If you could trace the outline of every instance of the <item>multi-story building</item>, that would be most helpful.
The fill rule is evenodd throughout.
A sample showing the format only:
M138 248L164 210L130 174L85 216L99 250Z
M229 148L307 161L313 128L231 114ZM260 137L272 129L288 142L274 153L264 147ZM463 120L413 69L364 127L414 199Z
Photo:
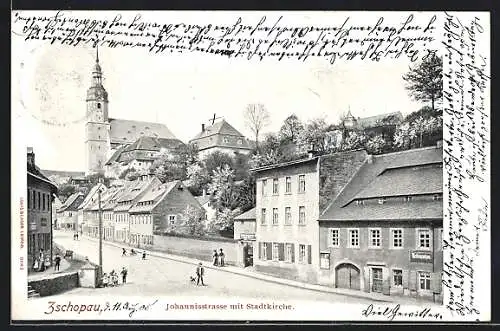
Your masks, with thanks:
M92 224L94 229L96 228L98 229L91 232L98 234L99 220L99 212L101 212L102 231L103 239L112 241L115 240L115 225L113 209L116 204L113 199L116 199L116 195L123 189L119 187L111 187L102 191L101 196L99 201L99 196L93 203L89 205L87 209L91 219L93 220ZM100 200L100 206L98 205Z
M63 204L57 211L57 217L60 228L64 230L74 231L78 231L79 227L78 222L78 209L80 205L84 199L84 194L80 192L76 192L69 196Z
M150 246L154 244L154 234L161 234L167 232L178 232L189 233L189 225L184 222L187 216L187 209L192 207L192 216L199 215L202 219L205 213L202 207L180 180L164 183L158 183L149 187L143 196L130 209L131 244L137 245L139 247Z
M190 142L193 146L197 148L199 157L203 158L216 151L227 153L233 155L236 153L249 154L253 147L253 143L246 138L237 130L223 119L208 126L202 124L201 132L196 135Z
M161 184L161 181L156 177L149 175L143 175L136 180L129 183L117 197L114 204L113 212L115 224L115 230L122 231L117 237L121 238L125 235L127 243L133 243L134 241L132 236L131 221L129 210L141 199L148 190L150 188ZM122 234L124 230L125 234Z
M52 262L52 204L55 194L57 194L57 186L45 176L35 164L35 155L32 148L28 148L27 153L27 206L28 222L27 255L29 268L33 267L34 258L38 257L41 249L43 249L46 257L49 257Z
M257 271L274 274L284 278L297 279L313 283L317 282L317 275L319 267L319 232L318 217L327 205L329 201L337 195L367 158L367 153L363 150L356 150L315 157L252 169L256 177L256 257L253 262Z
M52 212L52 216L53 226L54 229L60 229L60 227L59 223L57 219L57 210L59 210L63 205L63 204L60 199L56 196L54 196L54 197L51 208Z
M98 183L91 188L78 208L78 231L83 234L96 237L98 236L98 226L96 225L95 216L90 209L90 206L96 202L98 198L98 191L105 192L108 188L102 183Z
M409 295L442 300L441 284L442 258L443 205L442 198L443 189L442 148L439 146L410 150L370 157L356 173L342 191L319 218L320 267L318 280L322 284L334 287L389 294Z

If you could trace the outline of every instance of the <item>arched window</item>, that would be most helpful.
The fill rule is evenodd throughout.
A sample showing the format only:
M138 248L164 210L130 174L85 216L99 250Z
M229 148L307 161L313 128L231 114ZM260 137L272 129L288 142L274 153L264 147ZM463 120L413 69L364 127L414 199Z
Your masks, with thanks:
M100 109L101 107L101 103L97 103L97 108Z

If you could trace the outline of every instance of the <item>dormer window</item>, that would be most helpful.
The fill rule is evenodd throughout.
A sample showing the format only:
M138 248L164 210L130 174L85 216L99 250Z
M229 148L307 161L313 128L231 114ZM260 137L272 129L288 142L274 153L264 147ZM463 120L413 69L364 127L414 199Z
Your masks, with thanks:
M442 199L442 196L439 194L434 194L433 199L434 201L438 201Z
M404 196L404 201L407 202L411 202L412 198L412 196L406 196L405 198Z
M386 198L385 197L383 198L378 199L378 204L384 204L386 202Z
M239 144L237 145L242 145L243 142L242 139L238 139L237 143Z
M226 137L224 137L223 140L224 143L229 143L229 139Z
M145 129L145 130L149 130L150 128L146 126Z
M364 200L356 200L356 205L364 205Z

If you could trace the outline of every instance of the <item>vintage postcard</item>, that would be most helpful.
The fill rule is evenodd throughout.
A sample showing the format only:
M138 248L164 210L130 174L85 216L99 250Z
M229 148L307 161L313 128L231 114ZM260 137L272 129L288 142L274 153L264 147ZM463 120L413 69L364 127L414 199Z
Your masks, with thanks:
M12 321L104 320L153 321L203 320L214 321L487 321L491 320L490 179L490 16L488 12L331 12L89 11L12 11L12 257Z

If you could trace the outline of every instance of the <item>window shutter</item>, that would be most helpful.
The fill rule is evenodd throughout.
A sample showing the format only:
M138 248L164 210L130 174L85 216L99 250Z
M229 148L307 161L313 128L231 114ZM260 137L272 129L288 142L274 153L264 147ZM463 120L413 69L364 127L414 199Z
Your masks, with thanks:
M308 264L312 264L312 249L311 245L308 245L308 252L307 250L308 258Z
M408 289L409 287L409 271L407 270L403 270L402 275L402 284L404 289Z
M416 291L417 289L417 275L416 271L411 270L409 274L409 287L410 291Z
M370 292L370 274L371 268L369 267L363 267L364 271L364 291L366 292Z
M267 260L272 260L272 242L268 242L267 245Z
M295 246L292 242L291 247L291 262L294 263L295 261Z
M284 243L279 243L279 250L278 248L279 254L279 261L284 261Z
M262 244L260 241L258 244L258 255L260 261L262 258Z
M442 274L439 272L434 272L436 273L432 273L432 282L431 280L432 285L432 289L433 293L438 294L440 294L442 290Z

